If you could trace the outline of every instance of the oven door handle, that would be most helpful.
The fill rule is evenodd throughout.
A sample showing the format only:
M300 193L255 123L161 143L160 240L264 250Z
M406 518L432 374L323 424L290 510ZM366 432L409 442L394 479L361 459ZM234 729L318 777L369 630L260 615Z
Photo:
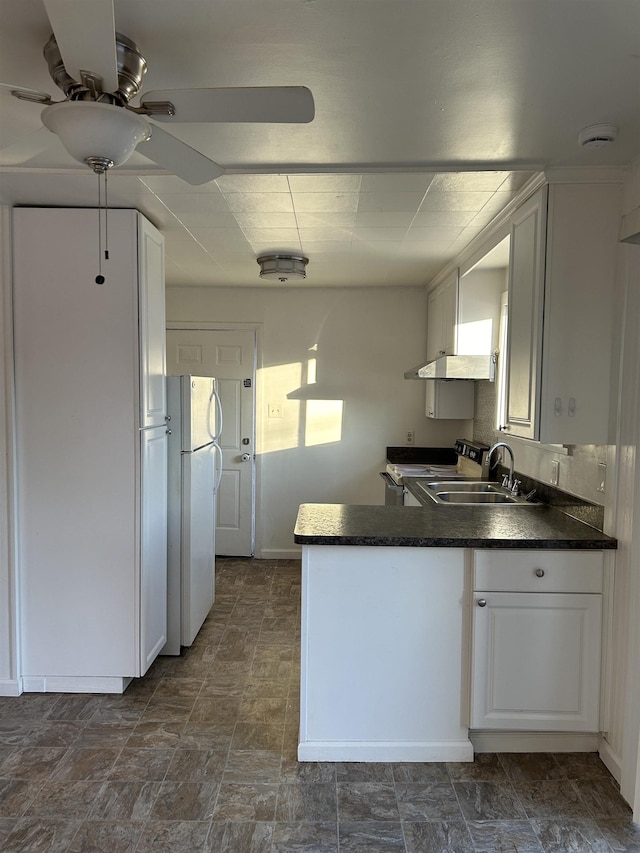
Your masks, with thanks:
M387 486L397 491L401 492L404 490L404 486L400 484L397 484L387 472L379 472L380 476L384 479Z

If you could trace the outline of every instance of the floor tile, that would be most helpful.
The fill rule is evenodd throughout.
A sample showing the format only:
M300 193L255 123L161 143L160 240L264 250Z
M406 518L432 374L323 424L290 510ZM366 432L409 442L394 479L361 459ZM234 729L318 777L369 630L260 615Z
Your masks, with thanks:
M514 787L529 818L551 818L586 819L592 816L583 798L581 798L573 782L562 780L564 781L546 781L523 783L514 783Z
M522 821L498 821L468 822L468 828L472 839L474 853L502 853L506 850L521 853L548 853L542 845L531 824L527 819Z
M361 821L341 820L339 826L339 841L341 853L392 853L396 851L404 853L405 849L404 836L400 822L392 821Z
M448 783L450 779L447 767L444 763L399 763L391 765L394 779L396 783L422 783L426 784L437 783Z
M455 782L454 788L459 801L464 818L471 821L498 820L515 820L526 819L527 815L514 790L510 785L488 782Z
M394 788L393 784L370 782L352 782L342 783L337 784L338 796L338 804L340 821L399 821L400 817Z
M223 782L220 788L214 812L214 820L267 821L274 821L276 809L279 785L274 783L244 784Z
M151 781L163 781L174 753L174 749L132 748L125 747L120 752L108 775L110 780Z
M68 853L118 853L133 853L140 838L145 824L141 821L101 821L89 819L81 824L68 849Z
M27 808L41 789L41 782L31 782L26 780L0 779L0 818L20 817L24 814Z
M403 822L403 828L407 853L450 853L475 853L466 823L462 820L452 820L454 821Z
M337 762L335 766L337 782L385 782L392 783L394 779L393 765L389 763L368 762Z
M611 849L603 834L594 821L582 820L551 820L533 819L531 823L542 845L544 853L583 853L587 851L591 853L611 853Z
M63 759L57 763L51 778L57 781L79 780L86 779L102 779L106 778L114 764L120 752L120 748L71 748L66 751Z
M463 781L507 782L508 778L504 767L497 754L482 753L475 755L473 762L448 762L446 766L450 779L454 782Z
M151 811L151 819L156 820L201 821L211 819L219 788L218 784L214 782L174 782L166 781L161 783Z
M227 758L227 751L214 749L206 750L197 750L177 749L174 754L165 775L165 781L214 782L221 782Z
M127 781L115 780L105 782L96 797L90 816L94 820L120 820L137 821L149 819L155 799L162 783L143 781Z
M209 821L152 820L145 824L135 853L157 853L161 851L175 851L181 853L201 853L209 831L210 825Z
M80 820L67 820L60 818L37 818L24 818L18 821L2 846L3 853L48 853L67 853L70 844L81 824Z
M43 781L49 778L59 765L66 753L65 749L61 747L40 747L32 748L27 747L14 750L0 763L0 778L31 780L32 782Z
M332 783L299 782L283 783L279 786L276 814L276 822L324 822L337 820L337 805L336 786Z
M204 848L203 853L222 853L236 851L242 851L242 853L272 853L273 826L272 822L213 820Z
M28 804L25 815L52 818L81 819L88 817L103 784L99 781L71 781L67 782L45 782Z
M223 781L228 783L232 782L250 784L262 782L279 782L281 778L282 757L279 752L264 750L229 750L224 771Z
M615 853L640 853L640 824L633 823L630 817L620 819L602 819L598 820L598 827L609 844L610 848Z
M316 823L276 823L274 827L272 853L337 853L338 847L336 825L331 823L314 822Z
M498 757L511 781L518 782L547 781L567 778L565 774L553 755L548 753L501 753Z
M596 818L626 818L631 816L631 810L620 794L617 786L612 779L589 779L585 780L577 780L572 783L576 789L581 799L585 804L591 817Z
M396 792L401 819L411 821L430 820L449 820L462 818L461 809L453 785L449 782L444 783L422 784L412 784L396 783Z

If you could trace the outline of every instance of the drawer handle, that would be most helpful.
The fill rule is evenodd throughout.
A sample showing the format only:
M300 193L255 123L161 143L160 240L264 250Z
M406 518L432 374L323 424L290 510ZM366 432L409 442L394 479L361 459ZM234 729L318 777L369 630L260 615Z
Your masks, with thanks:
M544 577L545 573L545 571L541 568L537 568L535 571L535 575L539 578L540 578Z
M487 603L486 599L482 598L477 601L478 606L480 607L484 607L488 604Z

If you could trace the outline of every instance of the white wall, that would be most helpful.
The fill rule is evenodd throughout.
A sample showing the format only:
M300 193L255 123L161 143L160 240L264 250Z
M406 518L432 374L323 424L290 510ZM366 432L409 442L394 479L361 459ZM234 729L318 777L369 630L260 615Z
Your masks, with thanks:
M426 359L426 294L424 288L313 288L278 286L251 289L174 287L167 290L167 322L258 323L262 325L262 354L257 386L258 453L260 457L260 477L256 526L256 554L263 557L290 556L300 553L292 538L298 504L308 502L382 504L385 487L379 473L384 467L386 446L403 444L406 430L415 430L417 445L451 446L457 437L471 435L471 422L461 421L435 422L425 417L425 383L403 379L404 371ZM315 358L318 391L309 387L313 395L332 402L329 406L286 396L305 384L307 364ZM282 402L283 419L265 417L268 402Z

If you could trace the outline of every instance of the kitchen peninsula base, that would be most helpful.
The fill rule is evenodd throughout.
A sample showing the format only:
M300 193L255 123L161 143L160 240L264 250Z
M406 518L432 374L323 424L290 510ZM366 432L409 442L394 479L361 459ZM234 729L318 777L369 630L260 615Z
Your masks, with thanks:
M392 761L396 762L473 761L473 751L464 712L467 703L464 648L465 626L464 602L465 572L463 549L329 546L303 546L302 587L301 714L298 760L305 761Z

